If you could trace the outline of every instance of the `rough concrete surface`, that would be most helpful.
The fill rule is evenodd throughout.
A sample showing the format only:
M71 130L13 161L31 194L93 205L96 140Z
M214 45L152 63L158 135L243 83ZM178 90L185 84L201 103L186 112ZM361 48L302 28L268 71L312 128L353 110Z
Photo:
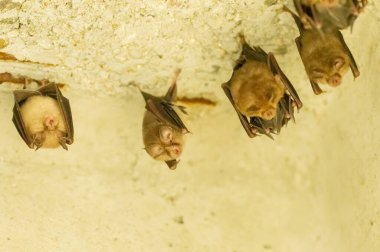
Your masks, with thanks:
M187 1L142 0L138 1L94 0L0 0L0 50L28 62L0 61L0 72L10 72L67 84L61 91L70 99L75 125L75 141L66 152L62 149L33 151L27 148L11 122L13 101L12 90L23 87L5 83L0 86L0 122L2 143L0 147L0 251L128 251L271 252L380 252L380 134L378 128L380 121L379 49L380 29L379 3L373 0L356 22L353 32L345 31L344 36L355 57L362 75L354 81L350 73L345 77L343 85L320 96L313 94L293 40L299 32L289 15L281 11L282 3L291 6L291 1L246 0L236 1L197 0ZM274 52L282 68L297 89L305 105L296 117L297 124L290 123L273 141L264 137L249 139L241 127L236 115L219 85L228 80L240 51L237 35L242 30L250 43ZM181 161L176 171L171 171L162 163L152 160L143 150L141 131L144 102L137 89L129 84L135 81L142 89L155 94L164 93L176 68L183 69L178 84L179 96L206 98L216 102L216 106L189 105L188 126L191 132Z

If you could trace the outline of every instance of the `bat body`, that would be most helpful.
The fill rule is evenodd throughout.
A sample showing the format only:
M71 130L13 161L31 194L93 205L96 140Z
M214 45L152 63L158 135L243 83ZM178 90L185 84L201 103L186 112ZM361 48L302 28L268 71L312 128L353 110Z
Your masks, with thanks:
M300 36L295 39L296 44L310 81L312 87L315 94L319 94L323 92L319 85L320 84L327 84L332 87L336 87L340 85L344 76L350 67L355 78L360 75L357 65L354 58L345 42L341 33L337 28L331 29L331 28L323 30L323 35L318 31L314 29L306 29L298 16L286 8L287 11L291 13L300 31Z
M184 135L189 132L175 110L176 106L183 112L185 112L183 107L173 105L176 98L177 87L176 86L176 81L179 71L178 71L172 85L171 86L164 97L157 97L144 92L142 94L145 100L147 110L144 115L143 124L143 140L145 149L150 156L157 160L166 162L166 163L170 169L175 169L179 161L179 157L181 156L185 142Z
M294 119L293 113L294 107L301 108L302 104L295 89L279 67L272 53L267 54L259 47L250 47L241 34L241 40L243 49L240 57L237 62L230 80L226 83L222 84L223 89L236 111L241 122L249 137L254 137L258 134L264 134L272 138L271 133L278 134L283 126L291 119Z
M67 150L67 144L73 144L73 132L74 134L70 105L68 100L61 93L56 84L50 83L35 91L18 90L14 91L15 103L13 110L13 121L20 135L28 146L33 149L46 148L56 148L60 146Z
M307 28L311 27L313 28L327 30L331 28L344 29L348 27L353 27L354 22L358 16L362 11L367 4L367 0L293 0L294 4L303 24Z

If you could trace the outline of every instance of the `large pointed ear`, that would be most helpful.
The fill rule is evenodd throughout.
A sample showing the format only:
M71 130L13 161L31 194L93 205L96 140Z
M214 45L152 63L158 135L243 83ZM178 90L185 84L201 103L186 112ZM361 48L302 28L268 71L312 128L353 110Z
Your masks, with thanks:
M170 161L166 161L164 162L168 165L169 169L174 170L177 168L177 164L178 164L180 160L168 160Z

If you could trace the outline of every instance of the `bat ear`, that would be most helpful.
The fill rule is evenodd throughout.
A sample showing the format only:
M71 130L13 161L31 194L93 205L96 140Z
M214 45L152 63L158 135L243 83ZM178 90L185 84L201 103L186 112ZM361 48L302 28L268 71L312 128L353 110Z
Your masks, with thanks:
M166 161L164 162L168 165L169 169L174 170L177 168L177 164L179 163L179 160L168 160L170 161Z

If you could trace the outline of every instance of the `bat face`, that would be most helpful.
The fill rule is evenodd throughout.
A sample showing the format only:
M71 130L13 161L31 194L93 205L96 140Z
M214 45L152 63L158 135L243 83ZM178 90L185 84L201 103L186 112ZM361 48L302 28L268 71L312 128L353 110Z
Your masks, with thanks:
M180 129L167 124L160 122L150 111L146 111L143 122L143 138L145 149L150 156L157 160L162 161L169 161L178 159L182 153L184 142L184 133Z
M344 75L348 72L349 66L348 62L342 57L338 56L329 56L325 58L318 58L313 61L309 61L306 65L306 69L308 73L310 79L316 83L323 84L327 84L332 87L337 87L342 83L342 79ZM323 61L328 61L328 64L324 64Z
M284 86L276 80L266 63L253 61L249 61L236 71L233 76L230 83L230 89L232 97L239 110L244 116L251 117L259 117L266 120L270 120L275 117L278 103L284 94Z
M37 147L48 148L56 148L60 146L60 142L62 142L64 137L67 133L67 129L64 120L64 116L56 100L48 96L43 96L35 95L26 99L26 100L20 107L20 113L26 129L27 133L31 138L33 142Z
M20 135L28 146L31 148L56 148L60 146L67 150L67 144L72 144L74 132L70 105L68 100L61 93L57 84L50 83L35 91L18 90L14 91L15 103L13 110L13 121Z
M316 31L306 30L301 38L301 42L303 46L300 52L303 59L306 71L310 79L316 83L323 84L327 84L335 88L341 84L343 76L348 72L350 64L349 63L349 58L340 41L336 38L335 34L327 33L322 38Z
M157 97L141 91L146 103L146 108L147 110L144 115L143 124L143 140L146 152L156 160L163 161L167 164L170 169L176 169L180 157L182 153L185 140L184 135L189 132L176 112L175 107L179 108L182 112L186 113L183 107L173 105L173 103L176 99L177 88L176 87L176 80L180 72L179 69L176 73L174 80L171 86L164 97Z

